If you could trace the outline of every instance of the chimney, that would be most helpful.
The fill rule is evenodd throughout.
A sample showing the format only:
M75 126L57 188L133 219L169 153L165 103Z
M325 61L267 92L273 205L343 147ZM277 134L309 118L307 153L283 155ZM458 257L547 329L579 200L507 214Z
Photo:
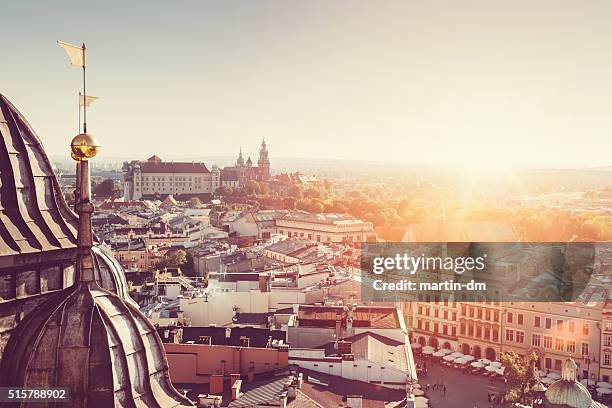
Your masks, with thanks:
M240 397L241 393L241 382L243 382L239 379L232 384L231 389L231 400L233 401Z
M287 408L287 393L286 391L282 393L279 398L279 408Z
M337 343L337 353L340 355L351 354L352 352L352 342L348 341L340 340Z
M362 396L360 395L347 395L346 399L347 405L350 408L362 408Z

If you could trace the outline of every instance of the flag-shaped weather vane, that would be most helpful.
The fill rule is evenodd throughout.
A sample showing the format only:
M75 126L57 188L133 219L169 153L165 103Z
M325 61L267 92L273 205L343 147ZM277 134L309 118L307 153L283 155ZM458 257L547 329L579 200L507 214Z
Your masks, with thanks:
M66 43L61 41L57 41L58 45L65 50L69 58L71 65L82 68L83 78L83 91L79 93L79 120L78 126L79 134L81 131L81 107L83 110L83 133L87 133L87 116L86 118L87 107L94 101L100 98L86 94L86 48L84 42L81 47Z

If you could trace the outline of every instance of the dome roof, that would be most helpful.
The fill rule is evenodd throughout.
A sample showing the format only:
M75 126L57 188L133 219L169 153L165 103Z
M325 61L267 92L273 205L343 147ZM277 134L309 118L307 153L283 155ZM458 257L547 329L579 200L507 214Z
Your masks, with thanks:
M561 379L550 385L545 393L546 402L553 407L557 406L577 408L590 408L592 405L592 398L586 387L580 383L575 381L569 381Z
M587 388L582 384L576 380L576 373L577 365L572 358L566 360L563 366L561 379L550 385L544 395L545 406L551 408L597 408L605 406L593 400Z
M190 401L178 393L171 383L168 374L168 367L161 341L154 327L134 306L121 300L118 296L100 288L95 282L78 281L72 286L56 294L32 313L19 325L7 344L0 368L0 384L4 386L25 387L68 387L72 406L163 407L182 407L193 406Z
M116 294L125 301L131 304L135 307L139 306L129 295L129 290L123 269L119 263L108 250L101 246L92 246L92 252L94 256L94 265L96 280L101 287Z
M7 98L0 94L0 256L15 256L42 253L53 250L74 250L76 246L77 228L78 218L65 201L51 163L40 140L27 120ZM102 287L135 304L128 294L127 284L121 266L108 252L98 247L93 247L97 279Z
M0 94L0 256L21 255L61 249L76 248L76 233L77 217L69 208L64 199L52 166L37 135L25 118L4 96Z

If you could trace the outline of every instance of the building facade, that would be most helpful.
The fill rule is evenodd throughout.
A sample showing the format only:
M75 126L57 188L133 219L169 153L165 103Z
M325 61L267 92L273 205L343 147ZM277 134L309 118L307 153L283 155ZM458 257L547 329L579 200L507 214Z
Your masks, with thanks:
M165 162L155 155L144 161L125 162L123 166L124 178L124 199L129 200L138 200L144 197L153 197L161 195L190 196L201 194L212 194L220 185L220 170L214 165L211 172L203 162Z

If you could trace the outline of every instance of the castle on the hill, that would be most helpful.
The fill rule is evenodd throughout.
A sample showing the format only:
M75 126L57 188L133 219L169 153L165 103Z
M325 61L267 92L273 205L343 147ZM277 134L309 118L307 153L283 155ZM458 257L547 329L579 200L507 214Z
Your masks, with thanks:
M203 162L165 162L155 154L145 161L132 161L123 163L124 181L124 199L129 200L137 200L143 198L154 198L164 195L185 196L196 196L214 193L216 189L222 186L237 188L244 186L248 181L268 181L270 177L270 161L266 143L264 139L261 144L257 166L253 166L251 156L245 162L241 148L235 166L219 169L215 164L209 170Z

